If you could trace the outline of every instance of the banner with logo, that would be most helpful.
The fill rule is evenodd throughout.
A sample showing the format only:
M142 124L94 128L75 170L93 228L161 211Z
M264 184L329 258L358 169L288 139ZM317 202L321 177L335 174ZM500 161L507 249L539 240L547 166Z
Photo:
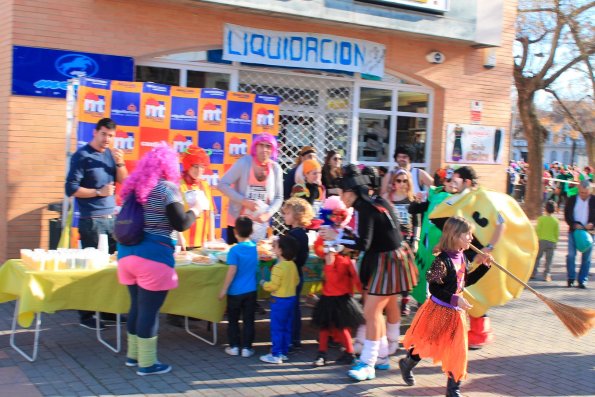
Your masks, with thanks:
M233 92L215 89L204 89L169 86L160 84L84 78L80 81L77 97L78 121L77 146L81 147L92 139L95 125L101 118L111 117L117 125L114 147L123 150L128 170L132 171L140 158L163 140L181 154L193 143L205 149L210 156L211 166L203 177L211 187L217 212L215 216L216 238L225 237L225 224L221 220L221 211L227 212L228 199L216 188L220 179L236 160L249 152L253 134L265 132L275 135L279 133L279 110L280 98L275 96ZM72 225L77 225L77 213Z
M12 81L12 94L20 95L54 97L65 98L69 79L86 76L97 78L119 80L132 80L134 75L134 59L129 57L43 48L22 46L13 46Z

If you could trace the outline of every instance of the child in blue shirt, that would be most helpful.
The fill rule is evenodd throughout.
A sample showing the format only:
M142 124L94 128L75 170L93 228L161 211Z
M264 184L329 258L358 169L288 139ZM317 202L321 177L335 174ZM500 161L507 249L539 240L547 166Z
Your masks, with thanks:
M257 287L258 255L255 243L249 239L253 231L252 220L243 216L236 219L234 234L239 243L231 248L227 256L228 272L219 296L220 300L227 296L228 332L228 338L229 346L224 349L226 353L233 356L251 357L254 353L252 346L254 339L255 310L257 299ZM241 338L239 324L240 315L242 316L243 326Z

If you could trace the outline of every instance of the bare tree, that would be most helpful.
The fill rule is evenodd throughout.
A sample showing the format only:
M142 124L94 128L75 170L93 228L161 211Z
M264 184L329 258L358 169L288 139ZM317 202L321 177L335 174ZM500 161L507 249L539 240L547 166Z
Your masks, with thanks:
M517 100L519 116L529 148L528 159L531 171L528 177L526 189L526 200L528 204L525 209L529 218L534 218L541 214L541 206L536 204L541 203L542 191L541 171L543 158L543 144L547 137L547 131L540 122L535 107L536 94L542 90L557 94L553 97L562 102L559 88L555 84L561 76L578 69L586 72L588 78L584 80L592 98L595 85L593 78L592 56L595 52L595 46L593 21L595 8L595 1L565 0L520 0L517 24L517 41L514 71L514 80L518 95ZM593 164L593 131L582 131L585 138L590 164Z

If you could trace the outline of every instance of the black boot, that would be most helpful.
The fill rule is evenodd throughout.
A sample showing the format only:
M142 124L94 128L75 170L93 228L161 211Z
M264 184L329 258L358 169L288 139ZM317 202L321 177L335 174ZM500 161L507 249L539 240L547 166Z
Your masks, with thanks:
M415 379L412 372L413 368L420 362L414 359L409 354L404 358L399 361L399 366L401 373L402 378L407 385L411 386L415 385Z
M449 375L447 384L446 397L461 397L460 391L460 387L461 381L456 382L452 376L450 376Z

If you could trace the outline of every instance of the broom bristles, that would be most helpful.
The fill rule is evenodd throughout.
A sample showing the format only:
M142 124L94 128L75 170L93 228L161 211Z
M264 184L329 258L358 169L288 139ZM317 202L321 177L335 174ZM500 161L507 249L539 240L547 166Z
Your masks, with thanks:
M537 295L554 313L575 337L580 337L587 333L595 324L595 310L584 308L578 308L561 303L546 297L538 292Z

